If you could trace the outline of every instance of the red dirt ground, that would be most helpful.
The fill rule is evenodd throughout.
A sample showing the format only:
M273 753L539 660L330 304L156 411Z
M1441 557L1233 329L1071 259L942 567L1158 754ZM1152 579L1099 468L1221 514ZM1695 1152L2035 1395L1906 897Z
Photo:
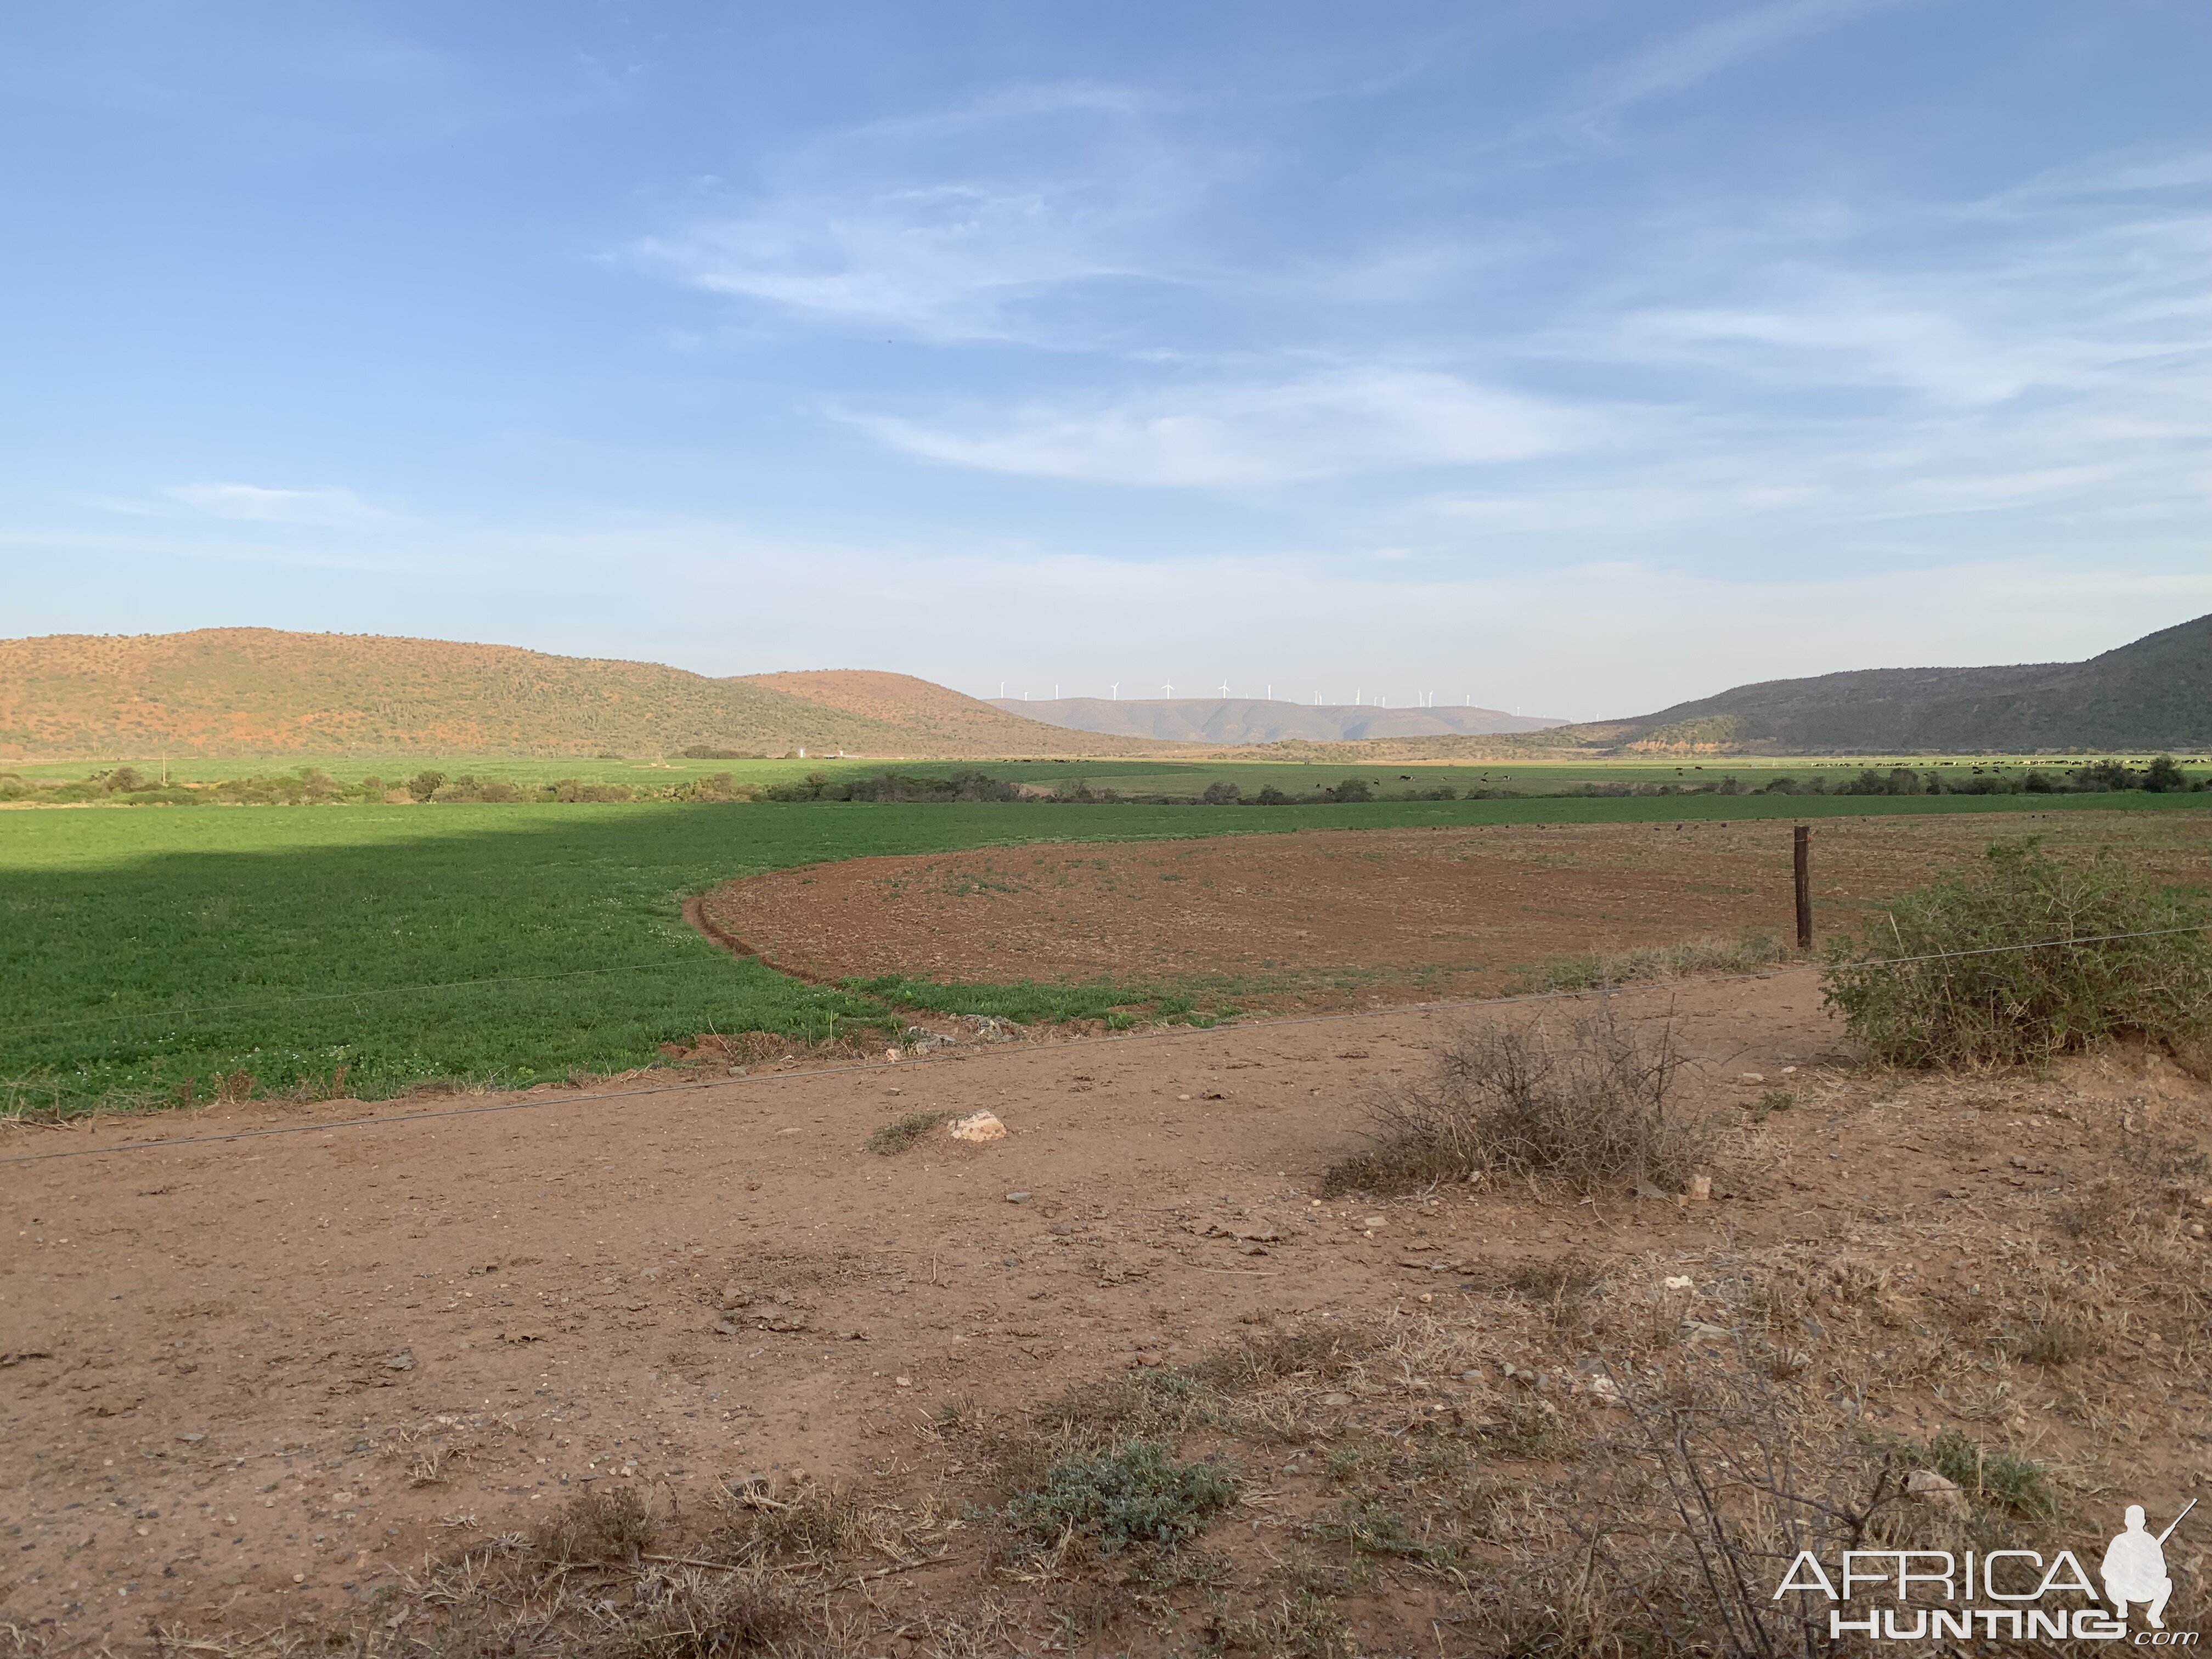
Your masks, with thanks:
M2085 1178L2128 1124L2212 1146L2212 1091L2154 1060L2069 1065L2048 1079L1911 1082L1827 1069L1838 1042L1808 972L1626 994L1643 1018L1673 1008L1687 1048L1705 1060L1692 1092L1737 1121L1740 1167L1708 1205L1462 1188L1434 1202L1316 1204L1320 1170L1356 1145L1362 1091L1420 1072L1461 1015L1414 1009L1073 1042L1019 1042L874 1066L678 1081L613 1097L569 1089L442 1102L246 1106L3 1133L0 1218L16 1242L0 1273L2 1619L62 1646L131 1641L152 1622L210 1632L340 1628L432 1554L527 1525L592 1482L636 1486L696 1515L719 1475L817 1476L957 1515L975 1476L928 1417L963 1396L1006 1419L1085 1380L1216 1349L1261 1322L1347 1316L1463 1328L1528 1365L1516 1312L1460 1274L1577 1249L1689 1273L1716 1254L1800 1241L1819 1255L1861 1255L1918 1290L1979 1296L1989 1239L2042 1237L2045 1192ZM2170 1515L2191 1483L2210 1483L2201 1346L2138 1327L2062 1388L2021 1375L1980 1430ZM905 1629L924 1655L981 1652L945 1634L988 1603L1013 1651L1042 1651L1051 1628L981 1557L975 1532L947 1531L948 1560L873 1586L870 1630ZM1480 1652L1441 1583L1386 1568L1352 1609L1367 1653ZM903 1112L994 1110L1012 1133L987 1146L931 1139L894 1158L863 1150L871 1131ZM1228 1529L1267 1548L1326 1504L1322 1475L1287 1466ZM1922 1437L1968 1407L1875 1370L1869 1421ZM1800 1108L1752 1125L1749 1072L1800 1089ZM1431 1402L1501 1385L1414 1378L1394 1385ZM1279 879L1266 859L1291 845L1238 843L1248 886ZM715 1294L737 1281L756 1297L726 1334ZM1316 1396L1316 1437L1349 1408ZM301 1132L186 1145L184 1139L264 1129Z
M1793 927L1790 826L1764 821L1301 832L1182 841L1040 846L853 860L733 881L706 896L702 908L717 927L784 969L820 980L898 974L944 981L1110 981L1231 994L1241 1008L1295 1011L1498 993L1550 958L1703 938L1788 937ZM2056 849L2108 846L2161 880L2208 882L2204 815L2070 811L1991 822L1960 815L1823 820L1813 838L1816 927L1822 934L1852 926L1873 902L1924 882L1940 863L1978 855L1995 836L2040 836Z

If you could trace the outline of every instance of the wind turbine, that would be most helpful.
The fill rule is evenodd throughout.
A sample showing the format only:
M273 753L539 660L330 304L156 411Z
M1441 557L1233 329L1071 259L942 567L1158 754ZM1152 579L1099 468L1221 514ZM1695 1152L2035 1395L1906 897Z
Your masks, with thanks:
M1229 683L1224 679L1219 686L1219 695L1225 700L1230 696Z
M1164 684L1164 691L1167 697L1171 699L1173 695L1171 680Z
M1110 695L1110 700L1118 700L1118 682L1113 683L1109 688Z

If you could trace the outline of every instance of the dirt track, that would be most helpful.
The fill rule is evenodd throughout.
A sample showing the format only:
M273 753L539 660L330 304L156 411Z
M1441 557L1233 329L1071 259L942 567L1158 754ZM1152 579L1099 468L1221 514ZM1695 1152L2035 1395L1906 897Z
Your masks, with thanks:
M398 1121L404 1112L496 1101L391 1103L387 1123L319 1128L357 1106L222 1109L6 1136L5 1157L116 1146L117 1155L0 1165L0 1208L18 1243L3 1273L6 1616L87 1638L131 1637L151 1619L230 1630L343 1618L433 1552L527 1524L592 1481L636 1484L695 1513L718 1476L810 1474L904 1493L963 1491L959 1450L920 1431L927 1415L963 1395L1011 1413L1091 1376L1194 1357L1259 1321L1339 1313L1475 1313L1465 1271L1575 1249L1697 1255L1728 1240L1839 1242L1886 1220L1924 1229L1910 1248L1933 1279L1983 1273L1941 1230L1949 1215L1986 1234L2027 1195L2002 1155L2071 1145L2062 1119L2027 1118L2016 1089L1855 1081L1816 1068L1837 1042L1807 974L1637 993L1625 1003L1648 1016L1672 1006L1703 1072L1699 1099L1736 1109L1789 1065L1817 1105L1768 1120L1753 1176L1705 1206L1620 1199L1545 1206L1516 1192L1350 1208L1311 1200L1319 1170L1357 1143L1354 1102L1367 1086L1419 1068L1455 1016L1408 1010L1075 1043L1017 1043L868 1068L687 1083L609 1101L543 1090L520 1111ZM2041 1089L2083 1121L2123 1096L2203 1129L2203 1086L2108 1066ZM982 1147L933 1139L894 1158L863 1151L869 1132L900 1113L985 1107L1012 1133ZM885 1590L924 1610L972 1601L976 1566L954 1562ZM2177 1431L2130 1491L2212 1477ZM164 1140L255 1127L306 1127L307 1133L165 1149ZM1427 1590L1402 1601L1404 1642L1427 1641ZM1369 1606L1374 1651L1401 1638L1389 1600ZM1923 1396L1888 1406L1904 1428L1938 1405Z
M1700 939L1787 935L1792 925L1790 826L1778 822L1493 826L1460 830L1334 830L1165 842L1030 846L951 854L869 859L784 871L728 884L702 902L718 937L741 940L775 965L816 980L898 974L950 981L1093 981L1213 992L1246 1009L1290 1012L1498 993L1552 957ZM1822 820L1814 835L1815 916L1822 935L1852 927L1872 903L1924 882L1943 861L1978 855L1993 837L2033 835L2075 851L2106 846L2164 881L2209 883L2203 814L2068 811L2005 819L1948 816Z

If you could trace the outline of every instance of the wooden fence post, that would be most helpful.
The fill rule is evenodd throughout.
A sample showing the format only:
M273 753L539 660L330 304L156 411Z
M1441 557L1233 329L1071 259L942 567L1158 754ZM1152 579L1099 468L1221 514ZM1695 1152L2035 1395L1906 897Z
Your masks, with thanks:
M1813 944L1813 929L1809 869L1809 842L1812 831L1809 825L1795 825L1793 834L1794 889L1796 919L1796 945L1799 951L1809 951Z

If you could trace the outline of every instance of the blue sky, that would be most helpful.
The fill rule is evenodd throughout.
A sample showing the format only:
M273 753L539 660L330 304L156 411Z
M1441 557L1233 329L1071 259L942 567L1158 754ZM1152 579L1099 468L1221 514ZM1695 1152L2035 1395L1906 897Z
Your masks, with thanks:
M2075 658L2212 609L2203 455L2212 420L2212 143L2203 86L2212 13L2191 0L1775 0L1770 3L894 3L71 4L0 15L0 634L155 631L231 623L479 639L731 672L831 665L895 667L981 693L1212 691L1478 702L1577 718L1638 711L1746 680L1847 667Z

